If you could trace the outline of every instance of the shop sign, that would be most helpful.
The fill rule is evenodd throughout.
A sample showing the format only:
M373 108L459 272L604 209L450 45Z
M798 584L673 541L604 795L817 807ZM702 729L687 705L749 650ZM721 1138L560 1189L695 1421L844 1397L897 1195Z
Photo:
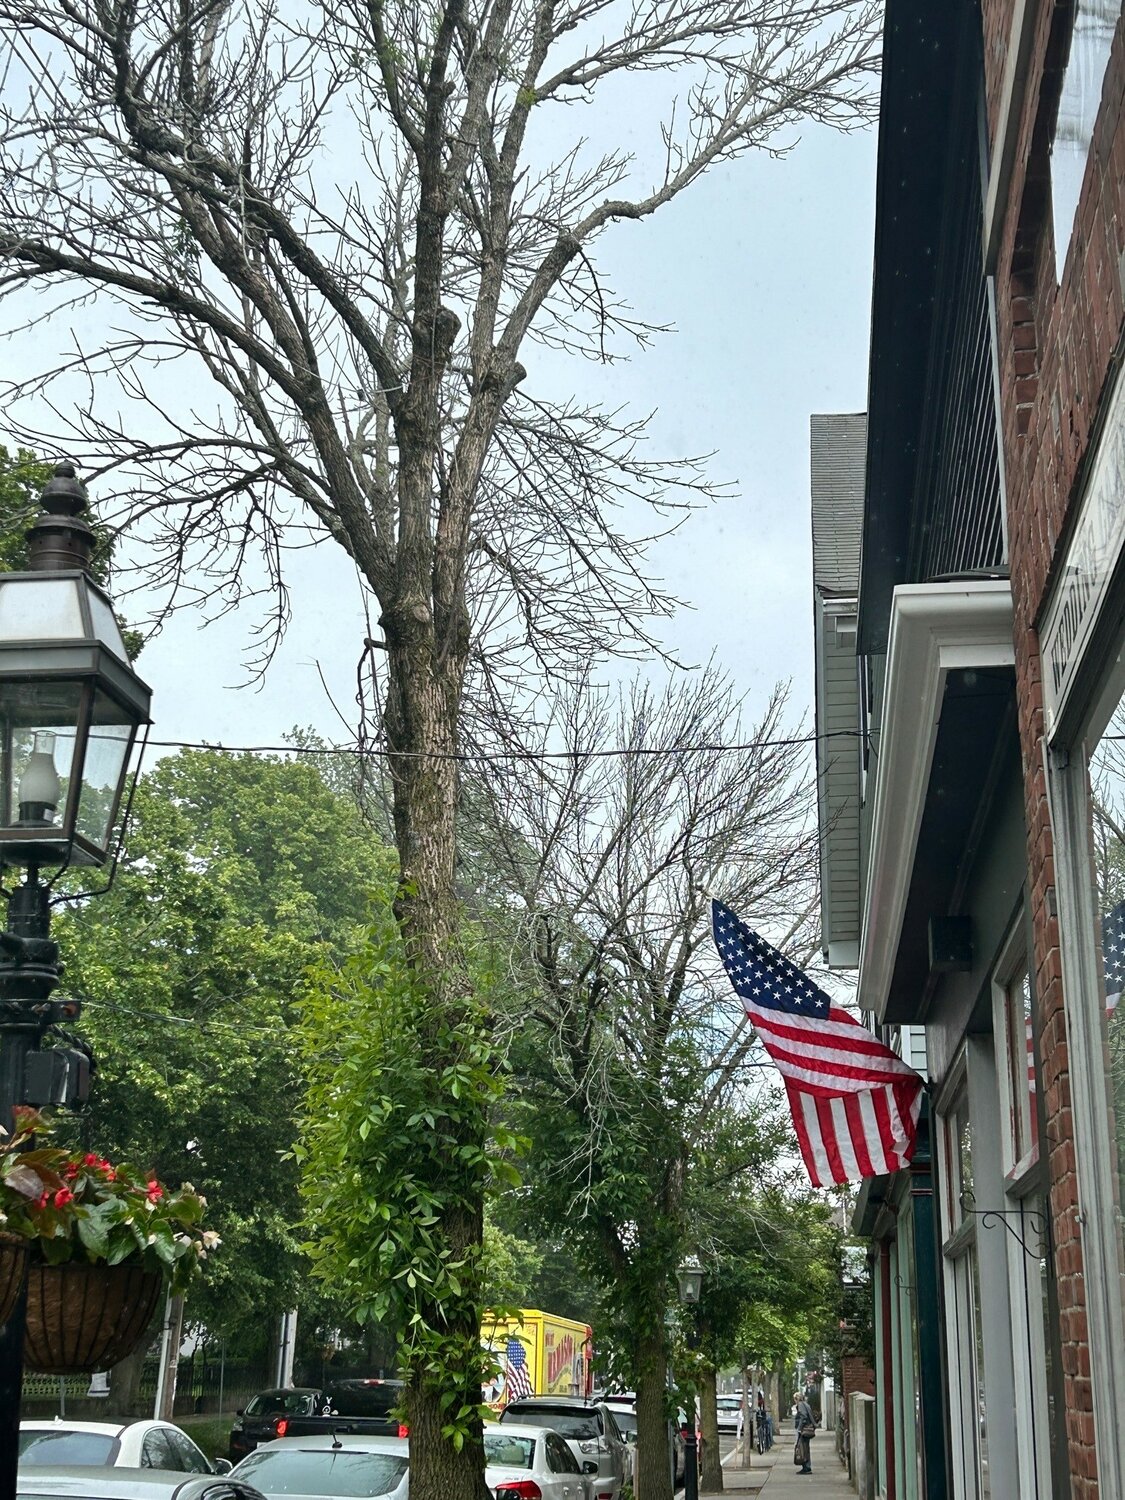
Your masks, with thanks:
M1092 630L1103 604L1110 578L1125 541L1125 380L1119 372L1099 446L1080 505L1079 515L1041 627L1044 700L1047 736L1054 735Z

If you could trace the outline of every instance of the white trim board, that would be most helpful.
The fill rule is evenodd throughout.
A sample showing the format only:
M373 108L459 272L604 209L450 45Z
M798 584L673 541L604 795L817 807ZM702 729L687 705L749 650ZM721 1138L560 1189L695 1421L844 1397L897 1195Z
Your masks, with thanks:
M911 878L947 676L952 671L1014 666L1011 590L1007 580L988 580L898 586L893 597L868 861L863 904L863 921L857 998L860 1005L875 1012L881 1021L885 1014Z

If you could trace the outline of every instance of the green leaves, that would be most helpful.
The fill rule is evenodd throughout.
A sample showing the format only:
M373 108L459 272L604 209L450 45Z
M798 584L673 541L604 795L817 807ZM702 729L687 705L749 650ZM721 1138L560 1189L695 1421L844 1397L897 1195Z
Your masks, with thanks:
M503 1070L493 1052L486 955L477 951L472 933L466 946L470 975L458 1002L440 1011L409 963L392 907L394 886L390 867L363 944L341 964L322 963L313 971L302 1001L299 1037L308 1086L298 1159L312 1256L321 1277L349 1293L358 1317L389 1321L397 1329L402 1363L425 1388L441 1393L444 1437L460 1450L481 1414L476 1397L487 1372L479 1337L484 1272L478 1239L481 1192L499 1182L519 1181L510 1157L522 1144L515 1131L492 1128L492 1116L506 1088Z
M234 1348L254 1350L268 1320L288 1307L322 1306L325 1293L309 1289L308 1263L299 1249L297 1164L283 1155L294 1146L302 1073L290 1030L308 966L333 960L355 944L367 918L368 888L386 877L388 857L351 800L330 790L312 766L287 760L197 751L162 759L138 786L123 859L114 886L104 897L61 911L55 927L67 965L67 985L86 999L82 1024L99 1062L90 1109L66 1126L71 1141L141 1164L178 1191L186 1179L208 1197L208 1221L223 1239L223 1255L208 1259L206 1281L192 1290L191 1318L220 1330ZM342 1311L325 1311L332 1328L342 1326ZM128 1245L137 1246L133 1228L120 1226ZM156 1258L168 1251L160 1241L149 1248Z

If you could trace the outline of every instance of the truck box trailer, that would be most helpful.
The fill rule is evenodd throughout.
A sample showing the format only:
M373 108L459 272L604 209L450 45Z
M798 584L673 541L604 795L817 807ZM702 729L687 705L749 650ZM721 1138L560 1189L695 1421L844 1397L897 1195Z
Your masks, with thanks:
M526 1308L510 1318L486 1317L482 1331L482 1342L495 1356L501 1368L488 1393L488 1402L500 1410L514 1396L547 1395L589 1396L593 1388L592 1359L592 1330L588 1325L540 1310Z

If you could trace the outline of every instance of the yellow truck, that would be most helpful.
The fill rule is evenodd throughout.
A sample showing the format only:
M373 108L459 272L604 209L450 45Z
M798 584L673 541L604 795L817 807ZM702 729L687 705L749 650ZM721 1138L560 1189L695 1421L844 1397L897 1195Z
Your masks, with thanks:
M588 1325L539 1310L527 1309L510 1318L486 1316L482 1331L482 1343L496 1357L500 1371L485 1394L487 1402L498 1410L517 1397L559 1395L587 1397L592 1393L592 1330Z

